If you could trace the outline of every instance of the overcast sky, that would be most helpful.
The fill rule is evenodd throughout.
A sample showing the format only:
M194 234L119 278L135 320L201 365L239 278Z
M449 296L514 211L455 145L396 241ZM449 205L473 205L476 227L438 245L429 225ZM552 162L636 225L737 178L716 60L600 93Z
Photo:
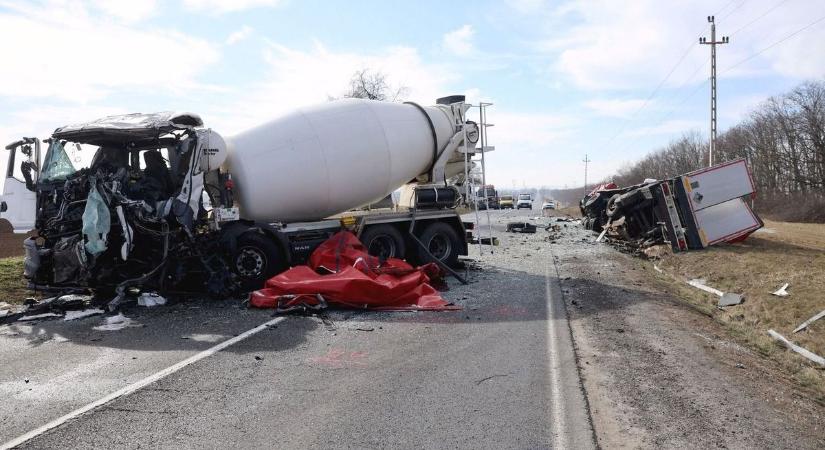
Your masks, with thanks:
M808 79L821 79L825 73L825 0L789 0L457 1L173 0L0 1L0 140L5 144L24 134L45 137L56 127L116 113L180 110L199 112L208 125L227 136L300 106L321 102L344 91L353 72L363 67L383 71L395 85L409 87L409 99L428 105L442 95L464 93L470 102L490 101L490 142L497 147L488 159L488 179L500 186L572 186L582 184L584 153L592 160L590 180L601 178L692 128L707 134L710 48L698 44L699 36L710 36L706 16L715 13L719 35L731 35L730 44L719 47L719 117L721 130L739 121L760 101Z

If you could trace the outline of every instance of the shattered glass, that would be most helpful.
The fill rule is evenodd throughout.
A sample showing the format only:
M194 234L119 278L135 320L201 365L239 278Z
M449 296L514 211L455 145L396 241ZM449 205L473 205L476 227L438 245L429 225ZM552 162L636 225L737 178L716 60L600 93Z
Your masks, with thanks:
M77 171L65 150L64 143L55 139L50 146L40 179L41 181L46 182L63 179Z

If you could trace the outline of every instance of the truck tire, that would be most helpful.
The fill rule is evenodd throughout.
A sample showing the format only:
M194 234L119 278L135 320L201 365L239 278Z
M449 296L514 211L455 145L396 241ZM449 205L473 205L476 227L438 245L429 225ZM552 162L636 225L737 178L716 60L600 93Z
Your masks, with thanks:
M401 234L396 227L388 224L369 225L361 234L360 240L367 249L369 254L377 257L382 260L392 257L395 258L404 259L406 255L406 249L405 242Z
M242 288L247 291L261 288L268 279L286 269L283 255L277 244L270 238L262 234L254 232L248 232L240 236L237 241L236 249L231 259L230 266L240 279Z
M434 256L432 257L420 247L418 250L419 262L423 264L433 262L435 262L434 257L449 266L453 266L457 263L459 254L462 247L462 242L454 229L446 223L440 222L433 222L425 228L419 237L419 239L424 246Z

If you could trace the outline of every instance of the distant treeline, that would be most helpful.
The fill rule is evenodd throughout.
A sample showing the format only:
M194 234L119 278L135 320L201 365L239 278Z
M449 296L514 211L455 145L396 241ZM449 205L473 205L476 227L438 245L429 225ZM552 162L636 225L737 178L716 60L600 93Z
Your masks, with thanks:
M716 163L746 157L757 187L756 209L764 216L781 220L825 222L825 81L812 81L804 83L787 93L770 98L752 111L746 119L718 136L714 159ZM696 131L685 134L664 147L652 152L640 161L619 170L612 180L621 186L637 184L648 178L665 179L707 166L708 141Z

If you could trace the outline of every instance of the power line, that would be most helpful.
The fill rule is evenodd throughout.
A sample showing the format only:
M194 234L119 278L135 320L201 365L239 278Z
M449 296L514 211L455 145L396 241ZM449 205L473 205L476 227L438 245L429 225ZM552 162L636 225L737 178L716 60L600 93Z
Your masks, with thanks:
M734 8L723 16L719 21L723 21L731 15L737 10L743 6L746 2L746 0L742 0L741 3ZM715 13L714 16L716 15Z
M781 6L789 0L781 0L781 1L760 15L749 22L741 26L731 33L729 36L732 36L751 25L757 21L763 18Z
M728 3L719 10L712 15L717 15L719 14L726 9L737 0L730 0Z
M782 43L813 26L825 20L825 16L822 16L805 26L800 28L788 35L779 40L756 52L730 66L723 70L721 73L725 73L738 66L754 58L760 54Z
M694 40L684 51L677 61L668 72L665 77L661 80L640 106L620 128L607 140L606 145L614 141L627 127L650 102L654 98L676 70L696 46ZM737 0L731 0L713 15L717 15L733 4ZM747 0L742 0L739 4L726 14L726 18L744 4ZM698 70L704 67L704 65L699 67L687 80L691 80ZM677 90L686 84L686 82L680 85ZM697 33L704 31L704 28Z

